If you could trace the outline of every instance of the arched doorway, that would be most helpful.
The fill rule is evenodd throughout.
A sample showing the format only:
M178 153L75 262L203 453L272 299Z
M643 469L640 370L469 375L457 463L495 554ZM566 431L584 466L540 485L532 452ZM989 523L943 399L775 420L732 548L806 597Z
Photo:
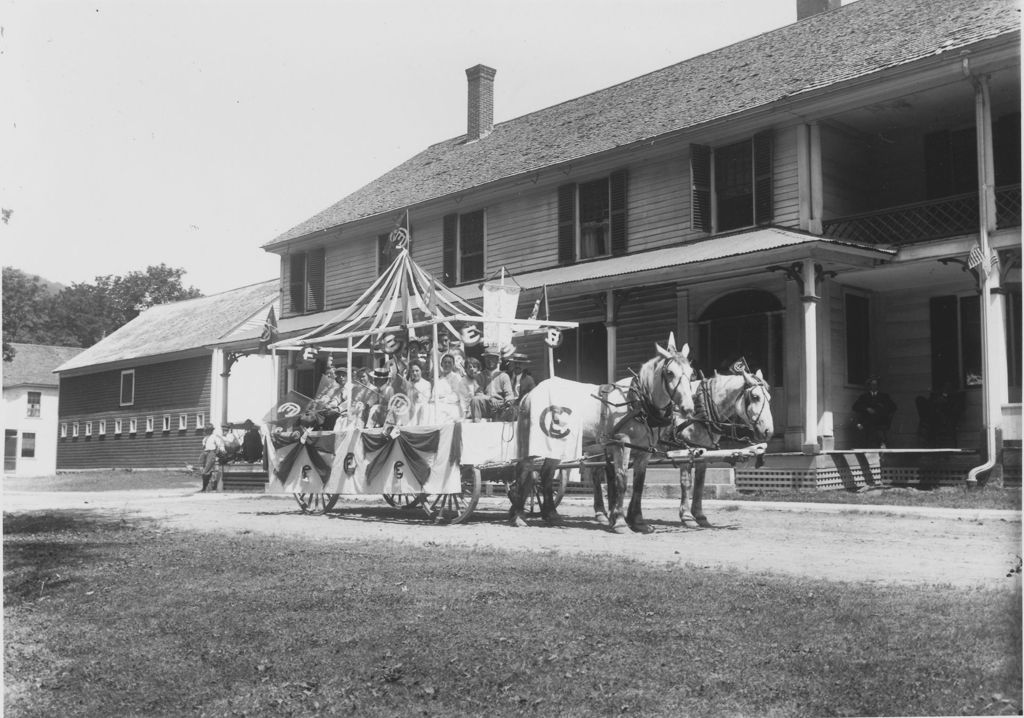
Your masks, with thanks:
M742 290L725 295L714 301L698 318L698 366L708 375L716 370L723 374L737 357L744 357L751 370L760 369L772 387L781 387L783 383L783 318L784 309L779 299L769 292L761 290Z

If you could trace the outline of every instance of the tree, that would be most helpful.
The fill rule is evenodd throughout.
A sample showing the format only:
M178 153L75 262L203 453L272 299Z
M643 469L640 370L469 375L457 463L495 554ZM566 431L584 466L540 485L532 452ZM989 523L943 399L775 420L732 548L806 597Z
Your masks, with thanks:
M5 267L3 271L3 324L4 358L8 358L10 342L20 342L89 347L136 317L142 311L151 306L201 296L199 290L193 287L184 287L181 280L185 270L161 264L149 267L143 272L135 271L123 276L106 275L95 277L95 283L76 283L64 288L55 296L50 295L37 277L30 277L17 269Z

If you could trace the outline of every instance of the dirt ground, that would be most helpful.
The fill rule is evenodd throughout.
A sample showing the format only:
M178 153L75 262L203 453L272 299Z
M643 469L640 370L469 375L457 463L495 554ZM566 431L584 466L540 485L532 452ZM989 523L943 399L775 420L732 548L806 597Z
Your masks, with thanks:
M683 528L677 519L678 502L666 499L647 499L643 513L657 531L649 535L614 535L592 519L589 499L568 496L559 507L565 524L550 528L537 517L528 528L514 528L506 524L507 499L483 497L467 523L435 526L420 509L392 509L377 497L345 497L327 516L302 515L292 497L251 494L200 494L184 489L89 492L46 492L4 491L3 512L21 512L48 509L75 509L113 516L154 518L170 528L239 534L254 533L319 541L386 540L430 547L455 546L574 555L614 555L654 565L693 570L718 569L885 583L940 583L963 586L1004 584L1021 556L1021 514L1015 511L934 509L813 504L777 504L721 500L705 502L705 510L714 528Z

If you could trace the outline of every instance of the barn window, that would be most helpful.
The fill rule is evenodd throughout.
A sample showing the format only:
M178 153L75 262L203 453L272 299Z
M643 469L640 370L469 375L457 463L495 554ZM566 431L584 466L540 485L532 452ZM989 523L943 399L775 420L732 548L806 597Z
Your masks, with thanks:
M716 148L694 144L690 146L691 180L691 222L694 229L711 233L723 232L750 226L762 226L770 223L773 215L772 178L772 135L767 131L741 142Z
M205 426L205 417L204 413L196 413L196 427L197 431L203 430Z
M60 438L66 438L68 431L68 427L66 422L62 422L60 425Z
M84 435L89 438L92 434L92 421L87 421L84 425Z
M783 308L781 302L771 293L759 290L745 290L726 295L713 302L701 315L698 322L699 335L698 356L699 368L709 377L715 370L724 374L736 359L743 357L751 371L761 370L766 380L773 386L783 386Z
M448 214L443 219L443 268L445 284L451 285L478 280L484 278L485 260L485 214L484 209L462 214Z
M628 172L620 169L606 177L582 183L572 183L558 187L558 264L569 264L582 260L626 254L628 248L627 209Z
M118 435L122 434L123 426L123 420L119 418L114 420L114 435Z
M179 417L178 427L179 431L187 430L188 426L188 414L180 414Z
M146 429L146 433L152 433L154 430L154 417L148 416L145 423Z
M162 418L162 432L169 432L171 429L171 415L164 415Z
M130 406L134 404L135 378L135 369L121 370L120 387L120 406Z
M97 434L102 436L106 434L106 420L99 420L98 425Z
M73 422L72 425L72 438L77 438L79 435L79 423L77 422Z
M310 251L291 254L288 262L289 274L288 282L291 311L297 314L323 311L324 307L325 283L325 248L318 248Z
M138 419L132 416L129 420L129 434L136 434L138 429Z

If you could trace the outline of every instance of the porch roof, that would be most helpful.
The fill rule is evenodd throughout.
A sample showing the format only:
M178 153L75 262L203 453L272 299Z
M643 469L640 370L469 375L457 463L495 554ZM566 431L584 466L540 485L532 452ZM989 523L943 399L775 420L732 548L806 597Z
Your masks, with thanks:
M568 285L580 282L613 278L618 284L632 275L655 271L729 260L735 258L793 248L808 251L819 248L835 250L853 257L865 257L877 259L892 259L897 250L875 246L868 246L771 227L741 233L719 236L695 242L654 250L514 275L513 279L524 290ZM286 318L279 322L279 330L282 337L311 329L327 321L336 314L336 310L317 314ZM479 284L453 287L454 292L466 300L476 300L483 294ZM757 259L751 259L745 266L761 267Z

